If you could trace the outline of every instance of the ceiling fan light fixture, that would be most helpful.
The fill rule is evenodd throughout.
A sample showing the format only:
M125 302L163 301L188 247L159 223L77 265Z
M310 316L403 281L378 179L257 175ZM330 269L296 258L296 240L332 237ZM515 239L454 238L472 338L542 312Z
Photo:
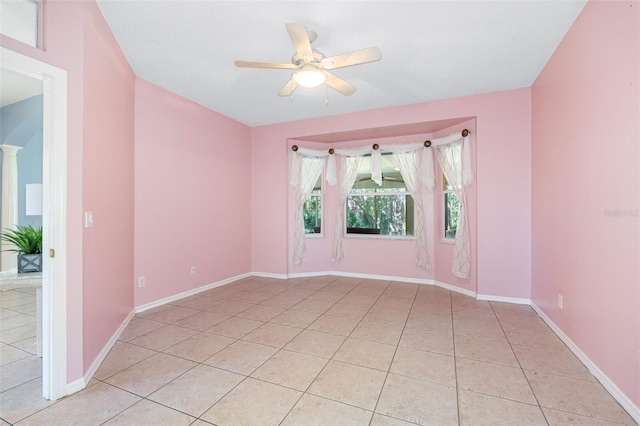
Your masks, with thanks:
M345 96L351 96L358 90L355 86L331 73L335 69L379 61L381 57L381 51L376 46L349 52L339 55L328 57L311 46L317 35L299 24L287 23L286 27L295 48L295 52L290 63L274 63L236 60L235 65L239 67L252 68L265 68L294 70L290 78L284 86L277 92L278 96L290 96L297 87L310 88L316 88L324 84Z
M293 80L300 86L307 88L315 88L319 86L325 82L326 78L325 74L319 70L312 66L307 65L302 68L296 71L293 75Z

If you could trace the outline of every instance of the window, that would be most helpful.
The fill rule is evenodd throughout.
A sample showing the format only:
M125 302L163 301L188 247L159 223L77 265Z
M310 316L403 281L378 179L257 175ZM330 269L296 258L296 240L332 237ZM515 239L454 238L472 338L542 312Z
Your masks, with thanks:
M41 5L41 1L31 0L15 0L13 1L0 1L0 26L2 34L6 35L31 46L38 47L39 16Z
M409 193L399 170L391 156L382 154L382 166L383 184L379 186L371 180L370 155L364 158L360 167L356 181L347 198L346 209L347 234L363 234L399 237L413 236L414 228L414 204L413 199Z
M322 178L321 174L313 189L309 198L303 205L303 215L305 227L305 234L321 234L322 230L321 224L322 220L322 190L321 186Z
M460 209L460 204L452 188L447 181L445 176L443 174L443 185L444 225L444 239L455 239Z

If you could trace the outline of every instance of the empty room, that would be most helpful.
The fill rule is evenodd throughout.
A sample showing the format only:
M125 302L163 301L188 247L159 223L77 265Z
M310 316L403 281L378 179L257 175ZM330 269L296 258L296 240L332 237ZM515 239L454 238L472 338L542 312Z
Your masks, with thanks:
M593 0L523 1L270 1L0 0L0 208L0 424L17 425L632 425L640 423L640 2Z

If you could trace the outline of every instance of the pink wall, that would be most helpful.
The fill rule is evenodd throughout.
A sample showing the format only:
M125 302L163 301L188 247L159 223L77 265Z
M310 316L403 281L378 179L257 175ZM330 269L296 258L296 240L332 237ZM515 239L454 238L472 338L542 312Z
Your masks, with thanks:
M135 76L95 3L91 2L86 7L84 39L83 148L83 201L84 211L93 211L94 227L84 229L83 248L84 255L83 270L83 326L84 372L89 369L106 344L133 308L133 290L132 286L133 266L133 180L134 92Z
M530 233L530 133L530 88L522 89L409 105L252 128L252 206L261 205L252 212L252 269L257 272L284 274L296 272L289 264L288 239L289 212L287 199L288 179L289 138L390 126L397 126L463 117L476 117L477 128L475 134L477 147L476 158L478 229L477 256L477 289L481 294L523 298L529 298L531 270L530 263L531 244ZM374 268L377 274L392 268L381 268L379 272L369 259L374 259L378 252L368 244L356 241L354 247L364 254L360 260L343 260L349 272L362 272ZM421 276L412 264L396 274L409 277ZM394 248L402 242L393 242L388 246Z
M135 105L135 277L146 276L146 287L135 289L135 306L139 306L192 289L251 271L251 170L250 129L244 125L169 92L143 80L137 78ZM189 268L196 265L196 273L192 275Z
M288 159L288 149L286 141L289 134L278 126L251 127L251 205L258 208L254 208L251 213L251 263L253 272L283 274L287 274L287 229L289 216L287 193L289 164Z
M120 52L113 39L106 32L102 16L93 2L83 2L48 0L46 4L45 24L47 35L46 51L37 49L0 35L0 45L14 51L60 68L67 71L68 86L67 161L67 329L67 382L72 382L82 377L90 359L84 359L85 353L89 357L93 356L97 348L105 345L110 337L100 325L96 330L94 317L83 308L84 293L104 294L109 292L111 286L115 285L115 305L108 309L108 328L112 327L115 319L126 309L132 307L132 294L122 290L131 282L130 271L126 258L131 255L131 242L124 241L121 255L116 252L106 256L105 263L114 262L121 269L111 275L119 280L115 284L111 278L98 276L97 271L103 268L94 269L96 262L88 270L83 267L86 256L95 259L93 252L103 241L104 231L128 225L109 223L102 206L110 200L120 200L120 195L104 192L93 195L91 206L84 201L84 179L91 181L95 173L99 176L104 175L105 170L112 167L111 163L95 164L96 149L103 149L93 147L94 141L86 138L95 138L95 144L113 143L90 129L86 131L85 116L94 125L103 111L103 102L94 96L99 84L116 89L114 96L119 104L129 108L127 89L118 88L119 83L130 81ZM113 128L108 135L124 135L125 141L117 144L118 154L122 154L124 145L132 140L128 134L129 120L114 112L113 106L104 106L104 112L107 124ZM100 74L106 80L99 82L89 76L85 84L85 71L95 72L90 61L100 58L102 54L115 56L99 61L117 74L113 76ZM83 211L96 207L99 214L95 234L101 234L93 239L83 231ZM119 184L118 189L131 192L126 185ZM84 160L90 161L91 167L84 168ZM90 294L87 299L90 304L96 299ZM132 161L126 157L118 160L126 162ZM128 274L127 282L119 281ZM85 149L89 150L87 157L83 153ZM88 240L86 248L84 242L85 236ZM85 89L89 96L85 100ZM83 341L83 334L89 339Z
M533 86L532 187L532 299L545 313L636 405L640 407L639 352L640 325L638 292L639 284L638 194L639 190L639 104L640 3L636 2L592 2L588 3L538 78ZM558 309L556 300L560 293L564 298L564 309Z
M47 51L42 51L0 35L0 45L63 69L68 72L68 169L67 242L68 270L67 293L68 382L72 382L82 377L134 304L134 276L147 274L146 292L135 293L135 306L219 280L250 271L250 196L249 128L149 85L138 80L136 98L136 167L135 257L133 239L134 233L133 188L134 76L108 29L95 3L48 0L46 4ZM165 188L167 167L178 173L171 192L154 193L153 188ZM90 229L83 229L83 211L94 211L95 225ZM185 231L184 224L199 220L198 225ZM166 260L166 268L155 268L158 259ZM214 179L225 181L225 186L215 188ZM194 263L198 272L192 277L188 269ZM176 276L189 285L176 286ZM233 144L233 149L218 149L228 143ZM236 208L218 208L231 202ZM158 252L157 247L168 247L166 252ZM169 161L174 154L181 155L174 161ZM182 212L176 203L185 203ZM177 132L184 124L185 132Z

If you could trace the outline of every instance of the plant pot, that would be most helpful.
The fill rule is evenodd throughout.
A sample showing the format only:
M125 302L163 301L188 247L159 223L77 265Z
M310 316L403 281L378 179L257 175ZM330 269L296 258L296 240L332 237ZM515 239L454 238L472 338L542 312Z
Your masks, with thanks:
M41 253L37 254L18 254L18 273L41 272L42 270L42 254Z

